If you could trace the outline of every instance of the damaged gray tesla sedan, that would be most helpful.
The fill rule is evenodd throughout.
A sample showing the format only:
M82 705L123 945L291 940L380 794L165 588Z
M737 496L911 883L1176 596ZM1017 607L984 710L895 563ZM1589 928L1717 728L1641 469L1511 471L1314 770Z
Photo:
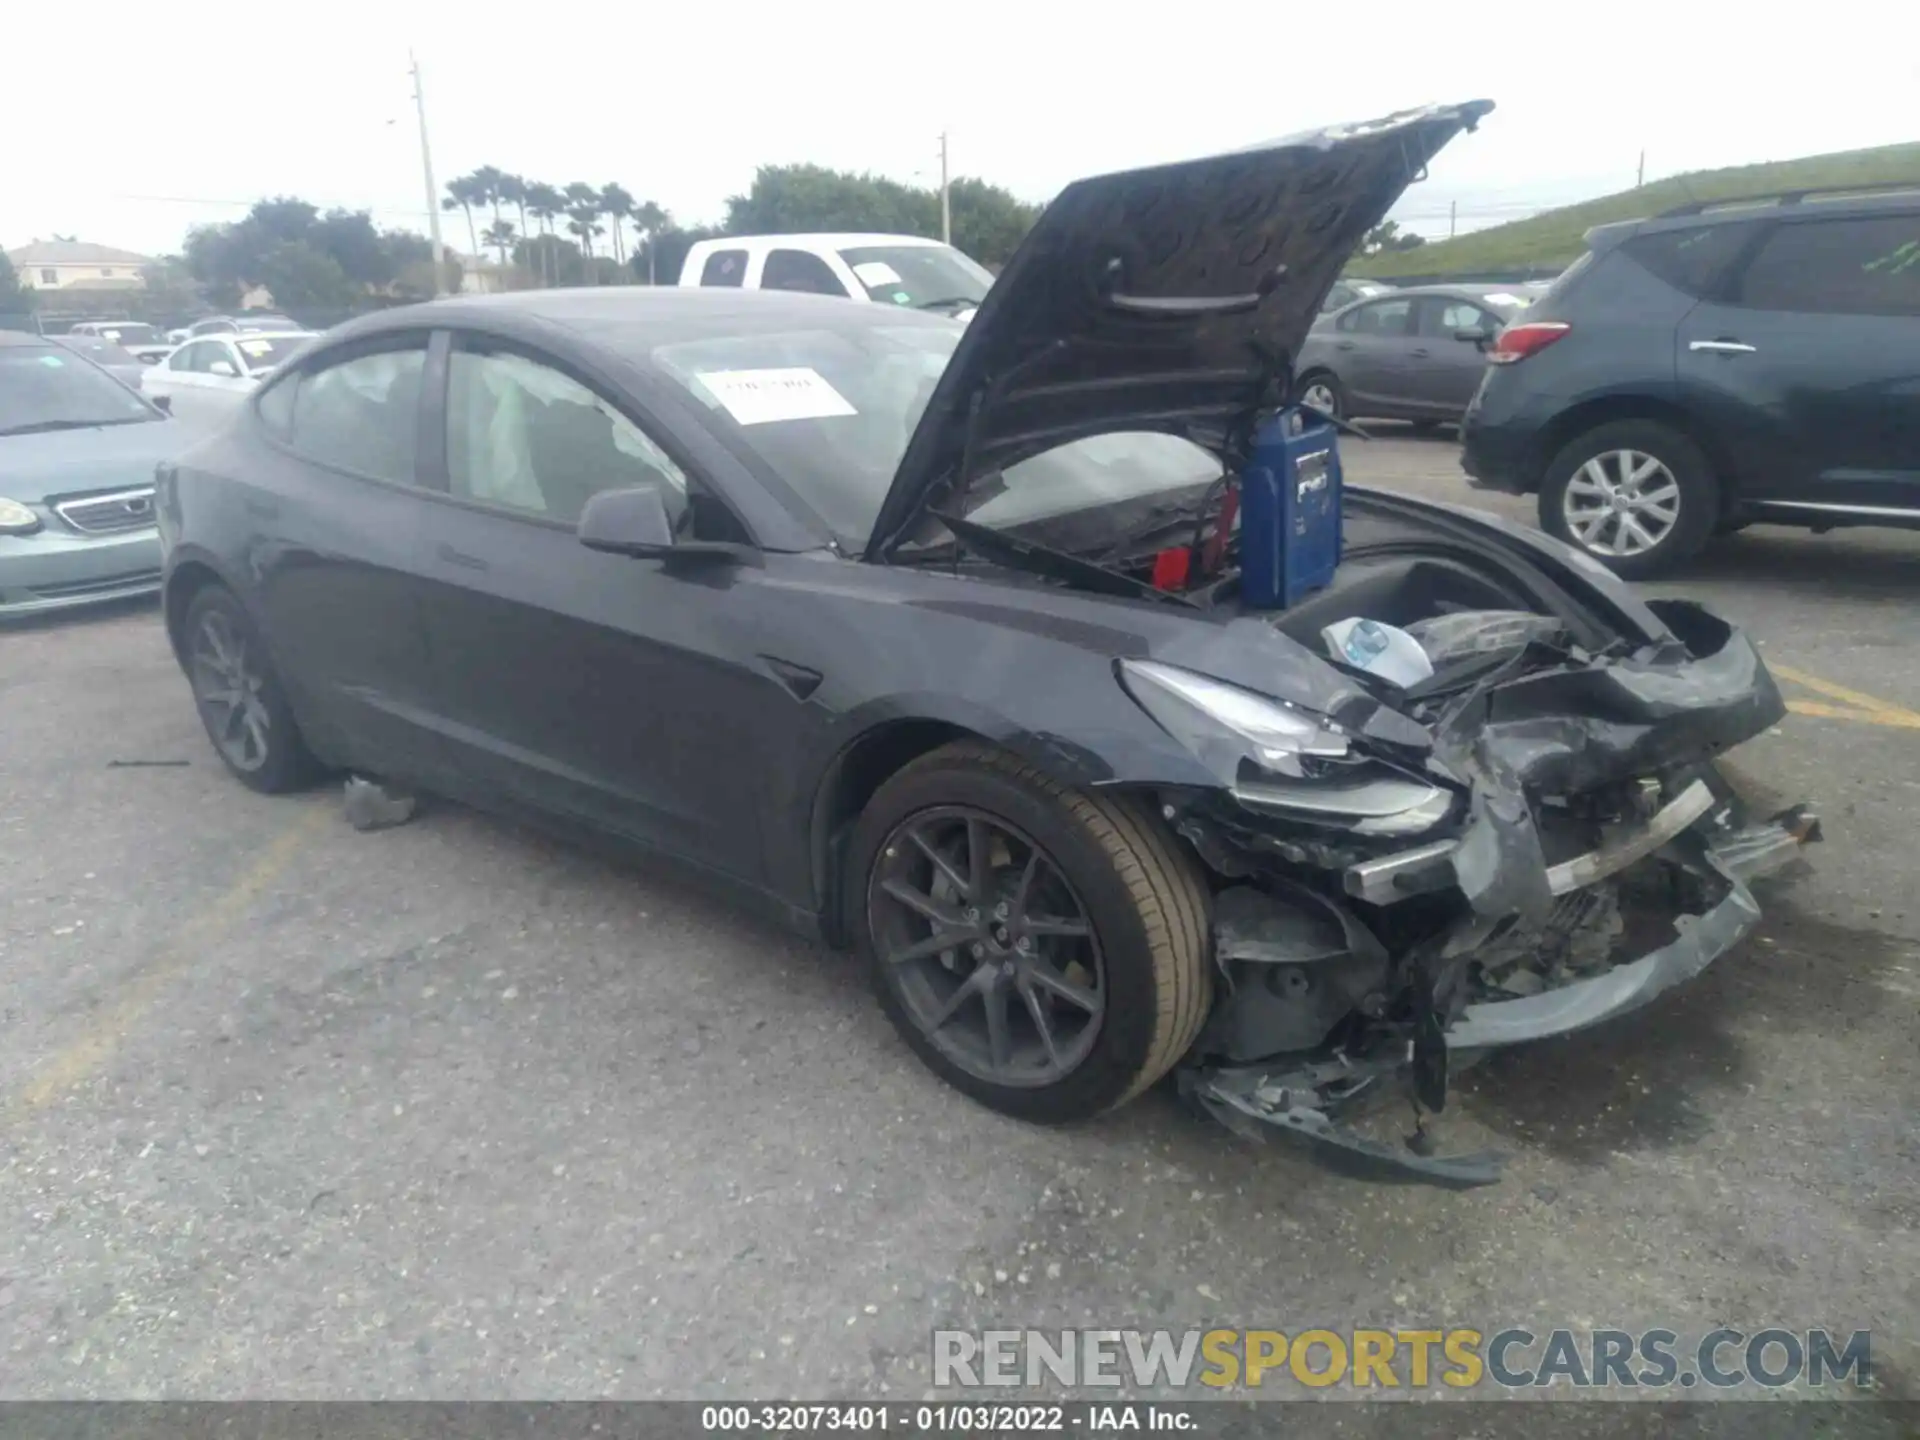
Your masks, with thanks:
M1347 256L1437 151L1490 107L1432 108L1225 156L1077 182L1050 204L971 322L803 295L696 290L552 291L431 303L339 326L261 389L230 428L160 474L168 630L213 744L242 782L272 792L345 769L582 830L687 864L745 902L864 954L887 1012L924 1062L967 1094L1012 1116L1066 1122L1122 1104L1166 1076L1221 1119L1383 1176L1469 1186L1496 1178L1496 1161L1374 1141L1342 1119L1367 1093L1404 1084L1424 1114L1443 1108L1453 1060L1611 1020L1700 971L1755 922L1748 880L1793 856L1815 828L1805 812L1749 817L1713 761L1781 717L1782 700L1749 641L1695 605L1642 603L1607 572L1555 541L1473 512L1352 490L1336 509L1344 545L1326 582L1274 605L1253 578L1274 535L1239 502L1253 456L1292 388L1292 359ZM1392 681L1329 650L1322 631L1357 617L1401 630L1425 657L1421 674Z

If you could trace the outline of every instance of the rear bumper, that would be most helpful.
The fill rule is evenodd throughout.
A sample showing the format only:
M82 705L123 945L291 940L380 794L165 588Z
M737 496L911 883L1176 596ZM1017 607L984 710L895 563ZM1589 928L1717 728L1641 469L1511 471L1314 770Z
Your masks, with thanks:
M83 536L49 528L27 536L0 536L0 620L157 593L161 583L161 547L157 529L151 528L101 536Z

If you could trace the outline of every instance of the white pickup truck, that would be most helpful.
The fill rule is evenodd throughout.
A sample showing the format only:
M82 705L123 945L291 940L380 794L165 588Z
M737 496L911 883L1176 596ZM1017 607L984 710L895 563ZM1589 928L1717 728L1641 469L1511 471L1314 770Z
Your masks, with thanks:
M786 290L846 297L862 301L905 306L965 317L972 314L992 283L992 274L962 252L942 242L914 236L848 233L726 237L698 242L688 251L679 280L679 286Z

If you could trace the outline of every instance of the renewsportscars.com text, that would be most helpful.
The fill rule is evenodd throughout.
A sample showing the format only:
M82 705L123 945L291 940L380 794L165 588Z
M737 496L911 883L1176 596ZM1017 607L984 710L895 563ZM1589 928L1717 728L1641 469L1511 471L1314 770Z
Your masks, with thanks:
M1376 1393L1398 1389L1501 1387L1514 1390L1564 1386L1582 1390L1786 1388L1872 1387L1871 1332L1838 1333L1816 1328L1714 1329L1689 1340L1669 1328L1640 1331L1505 1328L1491 1333L1458 1327L1446 1329L1189 1330L937 1331L933 1333L933 1380L935 1387L1111 1387L1238 1390L1300 1386L1321 1390L1337 1386Z

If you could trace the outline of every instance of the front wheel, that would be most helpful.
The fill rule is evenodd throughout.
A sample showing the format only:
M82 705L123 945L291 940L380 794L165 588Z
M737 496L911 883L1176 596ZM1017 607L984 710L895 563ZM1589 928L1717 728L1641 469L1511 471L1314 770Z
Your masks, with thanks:
M961 743L933 752L895 775L873 798L855 829L846 901L860 951L872 969L883 1009L921 1060L955 1087L992 1108L1024 1119L1056 1123L1083 1119L1122 1104L1160 1079L1191 1046L1211 1006L1207 891L1193 863L1150 810L1128 799L1072 790L1010 755L981 744Z
M1568 442L1550 463L1539 496L1539 519L1542 529L1584 551L1625 578L1644 578L1667 572L1696 554L1712 534L1720 513L1718 486L1708 460L1691 440L1670 426L1655 421L1629 420L1604 423Z

